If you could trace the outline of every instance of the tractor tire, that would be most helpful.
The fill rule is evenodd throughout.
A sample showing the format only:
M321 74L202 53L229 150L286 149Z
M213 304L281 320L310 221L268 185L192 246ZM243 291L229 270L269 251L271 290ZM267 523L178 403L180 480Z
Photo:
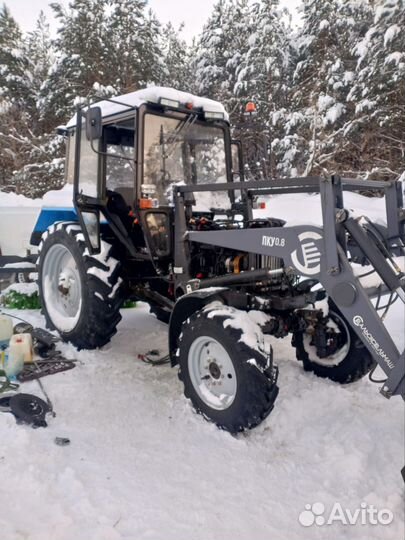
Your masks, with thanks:
M304 370L312 372L319 377L326 378L341 384L347 384L357 381L366 375L375 367L376 363L368 350L360 339L355 333L335 304L329 298L329 313L331 321L338 327L342 336L342 346L332 355L321 359L317 354L315 346L311 345L311 336L303 332L296 333L293 337L292 343L296 350L296 359L303 362Z
M272 370L268 365L268 359L261 353L240 340L243 331L224 324L227 315L217 315L206 308L195 313L183 323L179 341L178 357L179 365L179 378L183 382L185 395L191 402L196 412L213 422L221 429L234 433L253 428L261 423L272 410L279 391ZM224 306L228 310L238 311L233 308Z
M63 340L71 343L79 349L93 349L101 347L108 343L116 332L117 326L121 319L120 310L123 300L120 274L120 263L110 255L113 246L101 239L101 253L94 256L89 255L80 226L75 222L62 222L52 226L44 233L39 247L38 268L38 284L43 316L45 316L47 328L57 330Z

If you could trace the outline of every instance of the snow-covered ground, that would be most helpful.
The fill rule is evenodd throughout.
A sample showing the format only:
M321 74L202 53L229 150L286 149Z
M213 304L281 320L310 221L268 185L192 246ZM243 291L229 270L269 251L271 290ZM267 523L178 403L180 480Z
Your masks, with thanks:
M74 370L42 379L57 412L45 430L16 425L14 418L7 414L0 414L0 436L2 443L0 454L0 528L2 540L144 540L284 540L327 539L398 540L404 536L403 486L400 470L404 464L404 410L402 399L386 400L378 394L378 387L366 379L349 386L339 386L303 371L288 340L274 340L275 356L280 368L280 394L273 412L258 429L235 437L218 429L193 412L182 391L175 369L146 365L136 356L154 347L166 352L166 327L148 313L148 307L142 304L137 308L123 311L123 320L111 344L100 351L77 351L70 345L61 346L67 357L76 357L81 362ZM359 509L362 502L391 510L395 517L390 525L331 525L303 527L297 519L307 503L323 502L327 510L337 501L350 510ZM392 311L388 323L398 343L403 339L403 311L398 304ZM39 313L18 311L19 315L38 325L44 324ZM23 390L42 396L36 381L23 385ZM54 443L55 436L70 437L71 446L61 447Z
M401 398L386 400L378 392L378 386L365 379L352 385L340 386L303 371L288 340L272 340L277 364L280 369L280 393L273 412L258 429L235 437L219 430L194 413L183 393L176 371L168 366L153 367L140 361L136 356L153 348L166 352L167 328L149 314L147 305L140 304L137 308L123 311L123 320L111 344L99 351L77 351L70 345L60 346L66 356L80 360L75 370L42 379L58 415L50 419L48 428L35 430L17 424L9 414L0 414L0 540L287 540L342 540L398 540L404 537L403 483L399 472L404 464L404 407ZM306 504L324 503L326 517L335 502L354 513L365 505L392 511L394 520L388 525L346 525L339 523L303 527L298 519ZM302 222L321 223L319 196L289 195L267 199L267 208L256 213ZM380 221L385 217L383 199L370 199L348 192L345 205ZM403 305L397 302L390 312L386 323L399 348L404 346L405 315ZM16 315L41 326L45 323L39 312L17 311ZM23 384L21 390L41 396L38 383ZM71 446L61 447L54 443L55 436L71 438Z

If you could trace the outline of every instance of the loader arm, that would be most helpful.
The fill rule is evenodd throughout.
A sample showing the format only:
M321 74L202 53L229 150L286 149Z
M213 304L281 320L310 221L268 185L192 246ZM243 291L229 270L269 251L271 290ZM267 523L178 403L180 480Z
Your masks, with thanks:
M343 206L343 183L339 177L317 178L318 186L312 179L302 179L307 181L306 191L317 191L321 192L323 227L307 226L290 226L266 228L211 231L187 231L184 236L188 241L238 250L261 255L283 258L285 268L292 270L298 275L317 279L341 311L355 332L387 376L380 392L387 398L400 394L405 400L405 353L397 348L372 302L376 292L374 287L367 288L355 273L347 252L346 239L349 234L381 279L381 287L392 295L398 295L400 301L405 302L405 269L389 261L375 244L371 242L358 219L354 219ZM397 253L405 255L403 242L404 236L403 223L402 194L397 184L378 183L375 188L385 187L387 191L387 222L389 235L388 242ZM303 190L302 184L297 187L262 182L260 192L288 193L296 189ZM259 271L245 272L246 278L257 279ZM362 182L346 182L352 188L362 188ZM244 188L249 189L252 184L247 182ZM366 182L368 188L373 183ZM199 287L204 287L203 279Z

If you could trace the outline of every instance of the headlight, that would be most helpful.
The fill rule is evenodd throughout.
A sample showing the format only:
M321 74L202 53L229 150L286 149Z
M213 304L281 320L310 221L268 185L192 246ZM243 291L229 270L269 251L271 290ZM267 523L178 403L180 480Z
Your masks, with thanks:
M216 119L223 120L225 117L223 112L211 111L205 111L205 118L208 119Z
M159 104L163 106L178 108L180 106L180 102L179 101L161 97L159 100Z

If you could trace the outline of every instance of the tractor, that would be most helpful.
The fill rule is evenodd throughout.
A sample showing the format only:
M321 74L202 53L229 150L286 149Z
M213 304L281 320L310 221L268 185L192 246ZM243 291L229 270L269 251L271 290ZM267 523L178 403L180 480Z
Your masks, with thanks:
M186 394L196 411L222 429L235 433L258 426L272 410L278 394L278 368L274 360L270 337L290 339L302 368L341 384L356 382L380 365L386 376L380 391L386 397L405 394L404 351L399 351L381 320L377 300L389 294L389 306L396 299L405 300L404 261L405 221L401 183L346 179L338 176L245 180L241 142L233 140L228 116L221 103L168 88L152 87L77 108L75 116L60 131L66 139L66 182L73 185L72 207L42 210L30 242L38 246L38 283L43 312L48 327L79 349L95 349L109 343L121 318L120 309L126 299L146 301L158 319L168 324L168 343L171 366L176 366ZM259 196L288 193L321 193L323 224L290 225L280 216L257 218L254 211ZM373 190L386 195L387 225L359 219L344 207L344 191ZM379 283L370 285L364 275L374 273Z

